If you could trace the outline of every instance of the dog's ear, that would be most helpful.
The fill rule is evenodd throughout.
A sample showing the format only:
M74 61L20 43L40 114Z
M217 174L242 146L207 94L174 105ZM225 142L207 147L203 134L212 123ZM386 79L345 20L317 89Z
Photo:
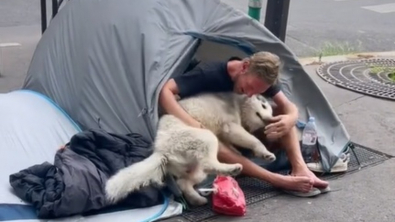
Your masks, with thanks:
M256 101L260 102L261 100L260 99L260 95L258 94L254 94L256 95L253 95L250 97L247 96L247 98L254 102L258 102Z
M241 96L242 100L242 103L246 103L251 100L250 99L247 95L246 95L242 94Z
M258 94L257 97L257 99L265 103L268 103L269 101L266 97L260 94Z
M259 95L258 99L262 102L271 106L272 107L276 105L274 101L270 98L266 97L262 95Z
M272 100L267 100L267 102L266 100L267 104L271 106L272 108L277 107L277 104Z

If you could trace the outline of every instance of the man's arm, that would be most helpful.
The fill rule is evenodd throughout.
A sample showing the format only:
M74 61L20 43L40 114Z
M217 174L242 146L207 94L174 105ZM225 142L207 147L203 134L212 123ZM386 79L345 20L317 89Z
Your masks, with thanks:
M279 112L272 118L272 123L271 123L265 127L265 133L268 139L277 139L288 134L292 129L295 125L298 118L298 110L296 106L287 98L280 89L272 98L277 106L275 110Z
M175 95L179 94L179 88L176 83L174 79L171 79L167 81L167 82L163 87L160 93L159 98L159 103L165 111L166 113L171 114L179 118L187 124L191 126L197 127L201 128L201 124L196 120L189 115L178 103L176 99Z
M289 115L292 119L296 121L298 117L298 110L296 106L289 100L281 90L281 86L278 84L274 84L276 85L271 86L267 91L263 93L264 96L272 98L272 99L276 104L278 108L279 114L285 115Z
M293 103L286 97L282 91L280 91L277 93L272 97L274 102L275 102L278 107L278 108L282 115L283 114L291 116L294 121L296 122L298 118L298 111L297 106Z

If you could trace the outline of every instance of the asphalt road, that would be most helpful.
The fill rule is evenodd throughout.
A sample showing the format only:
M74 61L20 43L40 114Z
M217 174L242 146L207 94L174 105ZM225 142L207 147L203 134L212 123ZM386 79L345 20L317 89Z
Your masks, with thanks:
M391 0L291 0L286 41L285 42L295 54L301 57L316 56L321 52L325 55L336 54L346 54L352 52L395 51L395 3ZM41 36L40 0L0 0L0 77L5 76L0 83L0 92L6 92L21 86L25 74L36 45ZM247 13L248 7L248 0L221 0L232 6ZM48 21L51 16L51 1L47 0L47 9ZM262 19L263 23L267 0L263 0ZM6 43L16 43L20 45L12 47L2 47ZM374 6L377 8L363 8L367 6Z
M335 54L359 51L384 51L395 50L395 5L394 0L292 0L290 7L286 43L298 56L310 56L315 55L321 51L325 54L335 53ZM0 42L1 40L2 27L11 27L40 26L40 8L39 0L0 0ZM232 6L247 13L248 5L248 0L221 0ZM50 17L51 1L47 0L47 10ZM264 19L265 7L262 10L262 23ZM378 8L367 9L366 6L375 6ZM267 0L263 0L265 6ZM329 47L324 45L329 43Z
M395 50L395 2L392 0L297 0L291 0L289 11L288 25L287 32L286 43L298 56L311 56L321 51L325 54L341 53L366 51L390 51ZM248 9L248 0L221 0L234 7L247 13ZM264 17L267 0L263 0L264 9L262 9L261 22L264 22ZM363 8L363 7L375 6L375 8Z
M40 0L0 0L0 27L21 26L40 24Z

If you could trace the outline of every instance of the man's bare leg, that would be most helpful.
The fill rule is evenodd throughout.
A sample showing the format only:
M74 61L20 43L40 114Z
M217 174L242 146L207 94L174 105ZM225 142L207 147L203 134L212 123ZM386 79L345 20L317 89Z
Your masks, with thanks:
M293 127L289 133L283 137L279 141L281 145L286 151L287 155L292 167L292 175L295 176L307 176L313 180L313 186L317 188L322 189L326 188L328 186L328 182L322 180L315 176L315 174L309 170L306 164L303 159L298 138L297 135L296 127Z
M221 143L220 144L218 158L220 162L229 163L240 163L243 167L242 174L269 182L274 186L279 188L303 192L307 192L312 188L313 180L307 176L286 176L279 174L273 173L261 167L242 155L238 154L230 149L226 147Z

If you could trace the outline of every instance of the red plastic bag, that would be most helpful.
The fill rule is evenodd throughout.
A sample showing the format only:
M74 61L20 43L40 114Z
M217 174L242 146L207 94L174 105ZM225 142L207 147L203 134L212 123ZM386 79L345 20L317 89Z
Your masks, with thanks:
M214 181L213 185L216 191L212 194L213 202L213 210L217 213L233 216L244 216L246 213L246 206L245 197L243 192L240 188L236 180L229 176L218 176Z

